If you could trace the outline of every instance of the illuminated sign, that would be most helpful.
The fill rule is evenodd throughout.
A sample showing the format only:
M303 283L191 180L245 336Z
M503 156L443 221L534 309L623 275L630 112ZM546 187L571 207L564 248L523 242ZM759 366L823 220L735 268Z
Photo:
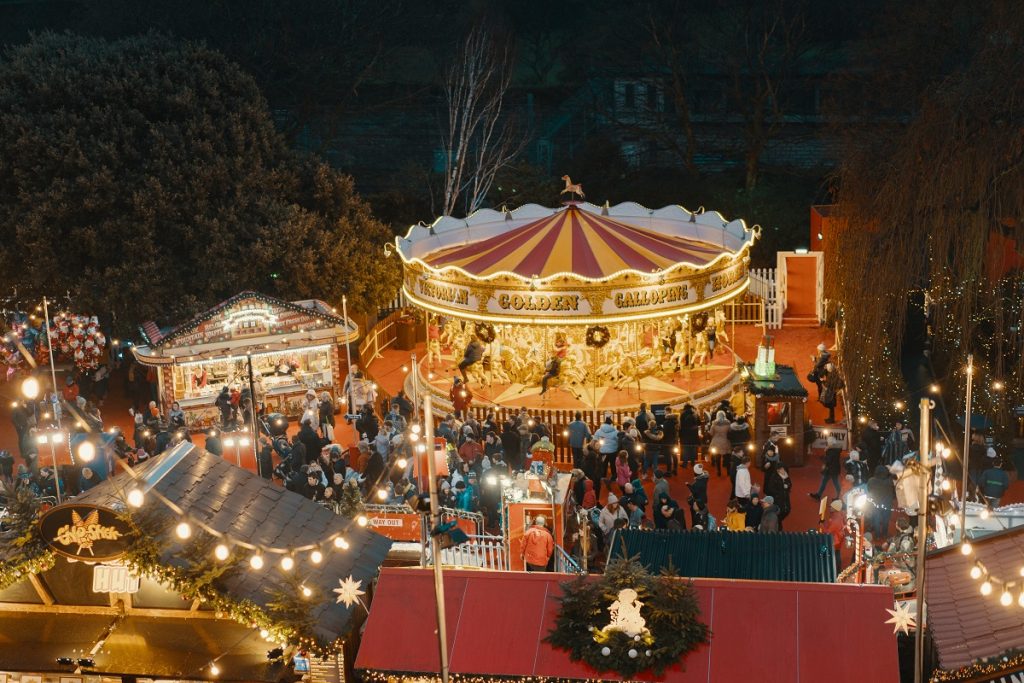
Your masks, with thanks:
M614 290L612 300L615 309L622 310L641 308L658 308L666 306L672 306L693 300L691 285L685 282L668 285L651 286L642 288Z
M429 280L419 279L417 282L417 290L419 294L427 298L440 302L462 306L468 306L470 295L468 289L461 287L437 283Z
M499 308L507 310L538 312L571 312L578 311L581 296L577 293L554 293L550 294L518 293L497 293L496 297Z
M52 550L64 556L79 560L94 561L108 561L120 557L125 551L132 527L113 510L92 505L71 503L52 508L42 516L39 523L40 533Z

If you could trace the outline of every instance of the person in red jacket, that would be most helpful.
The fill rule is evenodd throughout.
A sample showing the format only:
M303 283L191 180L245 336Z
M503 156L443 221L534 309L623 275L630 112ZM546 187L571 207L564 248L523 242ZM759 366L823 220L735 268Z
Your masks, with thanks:
M533 519L532 526L524 533L522 545L522 558L528 572L545 572L554 550L554 544L552 535L545 526L546 520L543 515L539 515Z
M463 382L460 378L455 378L449 397L453 405L453 409L456 415L460 419L464 420L468 414L468 410L471 404L473 396L469 386Z
M841 548L845 536L846 520L846 515L843 509L843 504L841 500L834 500L831 504L831 511L825 531L833 537L833 541L837 574L841 569L842 565L841 556Z

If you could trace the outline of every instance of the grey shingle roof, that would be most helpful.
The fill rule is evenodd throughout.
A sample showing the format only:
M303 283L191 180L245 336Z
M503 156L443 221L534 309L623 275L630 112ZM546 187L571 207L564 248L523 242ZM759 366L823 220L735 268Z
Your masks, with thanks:
M350 575L366 588L376 576L391 546L390 540L335 514L318 504L274 484L188 443L183 444L138 467L135 472L146 482L146 490L156 491L175 503L193 519L235 540L271 547L293 547L320 543L341 532L351 546L346 550L335 550L329 543L323 548L324 560L318 567L307 560L307 556L297 557L294 573L304 578L306 584L320 601L313 615L319 636L327 640L346 635L353 610L363 610L359 605L349 608L335 603L332 589ZM268 555L268 563L261 572L243 569L224 578L225 593L235 599L247 599L264 608L270 598L268 591L287 587L287 579ZM135 485L129 474L121 473L77 497L74 501L122 509L125 492ZM163 505L153 496L147 496L145 506ZM169 538L173 538L173 526L167 530Z
M926 595L929 624L939 656L941 667L948 670L961 668L977 660L998 655L1012 648L1019 648L1024 640L1024 611L1014 603L1009 609L999 603L1000 590L998 585L988 597L980 595L979 582L970 578L969 573L975 559L981 562L992 576L1009 581L1020 581L1024 558L1024 526L973 541L973 559L963 556L958 545L929 554L926 560ZM1015 602L1018 590L1012 592Z

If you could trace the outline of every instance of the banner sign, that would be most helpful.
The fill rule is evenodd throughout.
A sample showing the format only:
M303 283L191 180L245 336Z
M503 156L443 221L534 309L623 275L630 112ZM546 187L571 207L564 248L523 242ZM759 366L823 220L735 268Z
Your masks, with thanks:
M394 541L419 543L421 539L421 514L414 513L366 512L368 527L377 533ZM458 527L468 535L473 535L477 533L475 525L471 520L459 518L455 520Z
M40 519L39 524L40 533L52 550L66 557L82 561L99 562L114 560L124 554L132 530L128 523L112 509L92 505L71 503L50 508Z

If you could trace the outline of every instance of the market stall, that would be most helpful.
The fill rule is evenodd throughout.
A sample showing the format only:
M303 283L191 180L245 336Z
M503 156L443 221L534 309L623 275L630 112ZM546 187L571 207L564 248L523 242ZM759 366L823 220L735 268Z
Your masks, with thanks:
M756 447L760 448L772 435L780 437L777 443L782 461L788 466L799 466L805 463L805 405L808 395L791 366L773 364L768 368L757 363L746 366L743 372L745 392L754 398L754 429Z
M541 400L551 407L605 409L634 408L641 400L673 404L706 400L729 389L736 375L726 308L745 293L749 285L749 251L760 232L739 220L728 221L716 212L698 213L673 205L655 211L631 202L609 207L571 202L553 209L530 204L509 212L480 210L463 220L445 216L429 226L413 226L405 236L396 238L396 250L403 262L405 298L426 313L427 352L419 366L420 386L434 388L443 402L449 393L452 372L465 371L476 395L498 404L535 407Z
M219 415L214 402L223 388L238 392L250 385L250 371L257 400L265 404L267 412L296 416L302 413L301 402L306 391L329 392L339 406L343 401L340 396L347 371L343 345L357 340L359 330L354 323L341 317L324 302L316 300L289 302L253 292L243 292L178 327L162 333L153 326L143 327L147 345L133 347L134 356L141 364L158 367L161 402L164 411L176 400L185 412L187 424L193 429L201 429L218 423Z

